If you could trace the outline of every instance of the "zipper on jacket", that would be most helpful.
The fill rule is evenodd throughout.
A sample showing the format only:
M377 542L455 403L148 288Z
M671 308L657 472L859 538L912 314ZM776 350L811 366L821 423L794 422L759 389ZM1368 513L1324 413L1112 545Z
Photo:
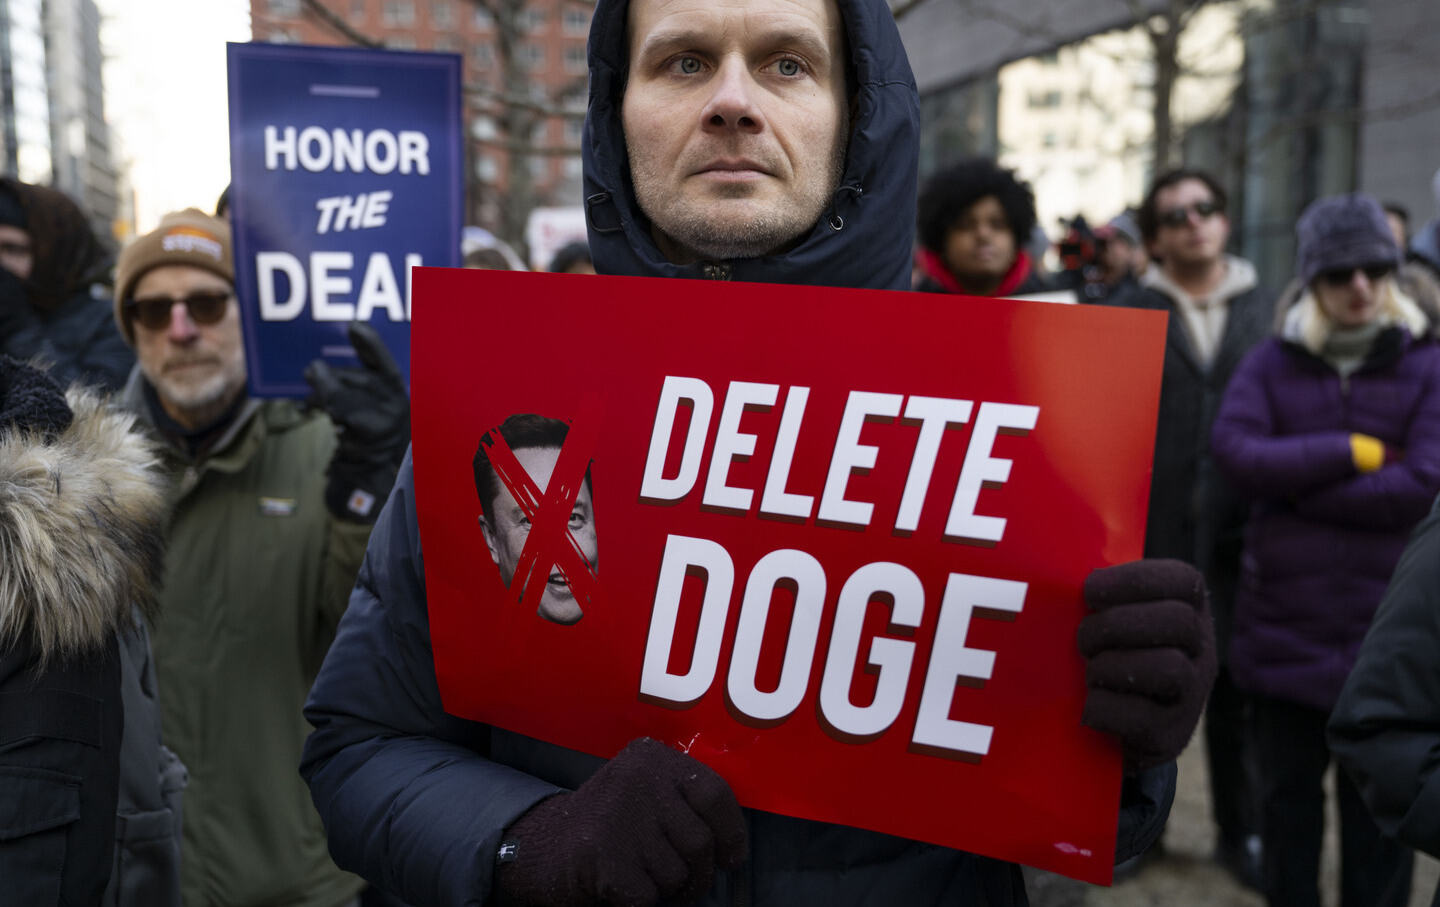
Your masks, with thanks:
M723 262L707 262L702 264L701 269L702 274L706 279L722 281L730 281L733 271L731 264Z

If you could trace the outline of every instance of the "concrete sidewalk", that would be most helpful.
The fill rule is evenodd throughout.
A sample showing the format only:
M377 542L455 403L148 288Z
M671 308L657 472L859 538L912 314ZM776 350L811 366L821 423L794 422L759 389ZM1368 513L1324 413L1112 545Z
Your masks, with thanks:
M1202 730L1180 758L1177 796L1163 840L1163 854L1147 862L1137 875L1111 888L1101 888L1026 869L1032 907L1188 907L1192 905L1221 905L1239 907L1265 907L1264 897L1243 887L1210 859L1215 840L1209 809L1208 780L1204 757ZM1339 907L1337 820L1332 792L1327 810L1325 848L1322 857L1322 898L1326 907ZM1410 907L1430 907L1440 880L1440 861L1417 853L1415 879Z

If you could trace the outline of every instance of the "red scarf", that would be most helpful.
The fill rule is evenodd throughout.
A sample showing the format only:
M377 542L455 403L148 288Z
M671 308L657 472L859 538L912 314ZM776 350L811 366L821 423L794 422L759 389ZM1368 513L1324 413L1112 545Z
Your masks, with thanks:
M1015 261L1005 275L996 291L991 294L979 294L964 288L945 265L943 259L936 253L922 247L917 252L917 262L927 276L949 293L965 295L988 295L996 297L1003 297L1009 295L1022 285L1030 275L1032 265L1030 256L1026 250L1018 251Z

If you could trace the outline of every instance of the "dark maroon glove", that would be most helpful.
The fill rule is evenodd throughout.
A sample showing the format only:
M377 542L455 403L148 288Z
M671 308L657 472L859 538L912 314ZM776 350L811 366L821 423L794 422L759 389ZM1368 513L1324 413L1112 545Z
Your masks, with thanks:
M746 831L740 808L727 783L706 765L655 740L642 738L635 740L574 792L557 794L535 805L507 828L497 868L497 885L507 898L524 905L651 905L663 898L684 903L697 899L710 889L716 868L734 869L746 859Z
M1120 738L1127 772L1135 772L1175 759L1191 739L1217 671L1213 625L1203 578L1195 568L1179 560L1147 559L1096 570L1084 582L1084 598L1093 612L1081 621L1078 634L1079 648L1087 663L1086 684L1088 689L1082 723Z

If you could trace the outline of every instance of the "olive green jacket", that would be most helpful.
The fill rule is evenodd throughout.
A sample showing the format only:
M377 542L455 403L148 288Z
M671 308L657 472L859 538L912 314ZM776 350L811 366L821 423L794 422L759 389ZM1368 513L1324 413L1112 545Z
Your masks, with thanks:
M362 881L337 869L328 856L325 834L297 768L308 729L301 710L347 601L365 549L370 527L333 518L324 506L325 472L336 443L333 425L321 412L305 413L288 400L249 400L211 451L194 462L183 449L161 438L167 467L175 479L161 611L153 639L165 739L189 769L182 842L181 887L186 907L283 904L298 907L334 907L355 897ZM156 434L138 366L124 390L123 401Z

